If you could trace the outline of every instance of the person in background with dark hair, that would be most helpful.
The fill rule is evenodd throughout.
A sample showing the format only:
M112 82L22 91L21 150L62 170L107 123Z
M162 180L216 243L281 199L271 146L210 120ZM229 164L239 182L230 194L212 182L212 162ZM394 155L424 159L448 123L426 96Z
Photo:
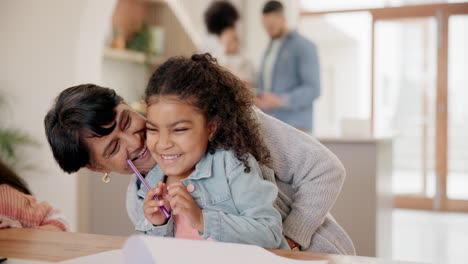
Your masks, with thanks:
M68 230L68 225L58 210L53 208L46 202L37 203L36 199L31 193L25 182L1 161L0 162L0 229L5 228L34 228L47 230L66 231Z
M206 27L209 33L217 36L221 46L221 50L213 52L219 64L230 71L244 82L249 88L254 87L256 80L256 74L253 65L240 51L240 41L236 27L236 23L239 18L239 14L234 5L227 1L214 1L207 9L205 12L204 17Z
M277 1L269 1L264 5L262 21L265 29L271 39L270 43L264 55L257 85L259 89L259 93L256 103L258 107L267 113L305 132L312 132L313 128L313 101L317 99L320 95L320 77L319 62L316 48L314 44L294 30L289 30L286 21L283 5Z
M345 177L345 169L337 157L313 137L302 132L254 108L253 114L260 126L260 132L271 155L271 163L267 166L262 166L263 175L272 175L279 190L275 205L282 217L285 236L291 248L317 252L341 254L355 254L353 244L348 235L329 213L339 194ZM126 161L131 158L139 171L145 175L157 164L149 153L146 141L146 119L129 107L114 90L91 84L84 84L68 88L59 94L44 121L47 138L55 158L60 167L68 173L76 172L80 169L86 167L96 172L102 172L104 183L109 181L109 173L133 174ZM134 174L128 187L127 202L127 212L132 222L136 224L134 209L134 203L128 202L135 194L138 182ZM189 81L185 85L191 85Z

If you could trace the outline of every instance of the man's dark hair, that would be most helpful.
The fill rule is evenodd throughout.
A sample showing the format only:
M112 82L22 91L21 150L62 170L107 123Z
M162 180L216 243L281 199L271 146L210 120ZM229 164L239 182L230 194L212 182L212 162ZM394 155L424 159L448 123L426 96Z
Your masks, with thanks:
M264 15L271 13L278 13L283 14L284 10L284 8L281 2L277 1L268 1L264 6L262 12L263 16Z
M27 185L16 173L0 160L0 184L6 184L12 187L25 194L31 195L31 193Z
M234 6L230 3L226 1L214 1L208 8L205 12L204 17L205 22L208 32L219 36L225 29L236 26L235 24L239 18L238 12Z
M47 114L44 120L45 130L46 135L55 159L63 170L68 173L76 172L81 168L88 164L90 160L89 150L83 141L83 138L106 136L114 130L116 124L107 128L102 127L110 124L114 121L116 114L115 108L119 104L123 102L122 98L116 94L114 90L102 87L92 84L84 84L68 88L61 92L56 99L53 107Z

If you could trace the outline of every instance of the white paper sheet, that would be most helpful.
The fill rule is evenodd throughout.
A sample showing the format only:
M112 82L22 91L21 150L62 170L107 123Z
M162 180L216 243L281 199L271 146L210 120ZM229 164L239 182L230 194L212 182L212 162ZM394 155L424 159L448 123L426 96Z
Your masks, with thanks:
M122 250L114 250L66 261L59 263L66 264L88 264L92 263L123 264L199 264L261 264L328 264L327 260L319 261L306 261L290 259L278 256L258 246L207 241L199 241L169 238L145 236L131 236L126 242Z
M204 241L198 241L168 238L144 236L133 236L127 240L123 250L124 264L131 264L135 263L144 264L187 264L192 263L215 264L223 263L224 264L259 264L263 263L274 264L327 264L329 261L308 261L294 260L278 256L260 247L256 246L239 244Z

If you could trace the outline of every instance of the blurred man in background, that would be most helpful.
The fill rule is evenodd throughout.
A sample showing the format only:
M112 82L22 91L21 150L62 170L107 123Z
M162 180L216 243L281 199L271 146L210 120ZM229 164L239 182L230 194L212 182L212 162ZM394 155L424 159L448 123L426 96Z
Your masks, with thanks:
M264 5L262 21L265 29L271 39L270 43L264 55L262 62L258 80L259 93L256 100L256 105L267 113L297 128L306 132L312 132L313 126L313 101L320 96L320 85L319 62L316 49L315 44L299 34L297 31L288 29L283 6L279 1L269 1Z

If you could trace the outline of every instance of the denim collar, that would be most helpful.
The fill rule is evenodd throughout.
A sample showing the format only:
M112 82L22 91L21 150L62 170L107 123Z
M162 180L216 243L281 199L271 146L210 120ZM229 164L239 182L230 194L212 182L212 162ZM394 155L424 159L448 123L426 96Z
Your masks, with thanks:
M183 181L188 180L197 180L211 177L212 175L212 166L214 155L210 154L211 153L206 153L196 165L195 168L194 172L191 174L185 179L183 179Z
M186 178L181 181L185 182L191 180L197 180L212 177L212 166L214 155L212 154L206 153L195 166L195 170ZM146 180L150 186L156 186L158 182L162 181L164 178L164 173L159 165L156 165L147 175ZM144 186L138 179L137 183L139 194L143 195L147 192Z

